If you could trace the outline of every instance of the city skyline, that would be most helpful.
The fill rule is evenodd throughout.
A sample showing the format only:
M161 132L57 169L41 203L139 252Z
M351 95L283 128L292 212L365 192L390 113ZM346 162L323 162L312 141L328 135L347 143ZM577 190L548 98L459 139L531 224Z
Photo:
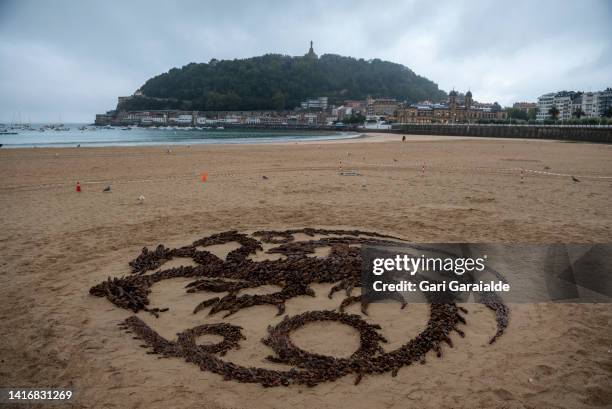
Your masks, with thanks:
M96 2L86 4L62 2L52 4L4 1L0 2L0 69L0 122L10 122L19 112L23 121L57 121L60 115L65 122L90 122L94 114L114 107L117 96L130 94L152 76L192 62L206 62L213 58L222 59L244 58L269 53L303 55L311 39L318 55L329 53L368 59L378 58L402 64L437 83L442 90L470 90L484 101L497 101L506 107L520 101L535 102L540 95L558 90L597 91L610 86L612 67L612 30L607 22L612 16L612 4L595 0L578 5L571 4L516 2L510 9L479 1L457 3L443 1L426 7L417 2L390 4L375 8L367 3L308 4L256 6L246 2L230 6L182 2L172 7L156 7L154 3L134 2L120 7Z

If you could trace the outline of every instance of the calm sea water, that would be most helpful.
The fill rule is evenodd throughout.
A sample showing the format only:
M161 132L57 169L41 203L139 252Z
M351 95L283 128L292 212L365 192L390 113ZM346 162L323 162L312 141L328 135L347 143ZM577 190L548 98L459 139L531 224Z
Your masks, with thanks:
M348 132L286 131L258 130L210 129L204 129L200 130L135 128L124 130L119 127L109 129L89 127L86 131L77 129L85 124L64 124L71 129L66 131L47 130L43 132L38 131L39 125L32 125L36 130L12 130L18 135L0 135L0 143L6 148L41 147L74 147L79 144L83 147L122 146L171 145L220 144L242 144L305 141L319 141L337 139L347 139L360 136L356 133Z

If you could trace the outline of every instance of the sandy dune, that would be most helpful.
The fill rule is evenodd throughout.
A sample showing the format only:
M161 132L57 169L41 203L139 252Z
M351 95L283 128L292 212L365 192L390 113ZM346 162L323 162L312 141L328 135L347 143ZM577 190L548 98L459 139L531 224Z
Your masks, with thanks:
M612 146L538 141L433 138L421 137L401 144L399 135L387 136L379 143L370 143L369 138L343 142L274 145L173 147L170 155L164 147L126 148L0 150L0 251L3 257L0 266L0 386L74 387L78 397L73 407L102 408L157 408L180 407L230 408L340 407L359 408L587 408L612 406L612 310L609 304L594 305L512 304L509 330L493 346L486 343L495 330L494 316L481 305L467 305L466 338L455 337L453 349L445 348L441 360L429 355L426 364L402 368L395 379L388 374L367 376L355 387L351 376L312 388L298 386L270 388L228 381L177 359L158 359L139 348L140 342L118 329L117 324L132 314L88 293L89 288L108 277L129 273L128 262L138 255L142 246L183 246L205 235L227 230L283 229L305 227L354 228L392 234L416 242L598 243L612 241ZM144 312L137 315L170 339L179 331L202 323L221 322L221 317L191 314L202 295L184 294L184 279L173 279L153 288L152 305L172 307L158 319ZM226 359L249 365L280 367L264 360L270 351L260 341L268 325L280 321L273 306L257 306L237 313L224 321L243 327L247 338L240 350L228 352ZM427 322L427 305L409 305L405 311L387 303L371 305L370 321L380 323L392 349L414 335ZM338 324L313 324L294 333L295 343L311 351L346 357L358 346L354 330ZM298 297L287 302L287 314L338 307L342 297L327 298L328 285L313 286L318 297ZM232 249L231 244L212 249L221 257ZM208 182L200 182L200 173L208 171ZM78 180L84 192L74 192ZM192 261L176 259L175 266ZM213 336L199 342L217 342ZM272 287L248 291L274 291ZM101 192L109 184L113 192ZM359 313L353 305L348 312Z

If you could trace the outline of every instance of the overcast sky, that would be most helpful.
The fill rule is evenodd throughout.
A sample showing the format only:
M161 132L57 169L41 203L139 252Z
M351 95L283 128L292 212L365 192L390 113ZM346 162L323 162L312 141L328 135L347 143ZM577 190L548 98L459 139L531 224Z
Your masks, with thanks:
M429 1L372 2L340 1L224 1L220 2L190 1L0 1L0 123L16 121L20 112L22 121L57 121L92 122L95 114L115 108L117 96L130 94L152 76L192 62L250 57L268 53L300 55L307 51L309 41L313 40L317 54L332 53L368 59L379 58L403 64L439 84L442 89L465 91L470 86L476 100L510 105L517 101L533 101L542 93L565 89L596 91L612 85L612 1Z

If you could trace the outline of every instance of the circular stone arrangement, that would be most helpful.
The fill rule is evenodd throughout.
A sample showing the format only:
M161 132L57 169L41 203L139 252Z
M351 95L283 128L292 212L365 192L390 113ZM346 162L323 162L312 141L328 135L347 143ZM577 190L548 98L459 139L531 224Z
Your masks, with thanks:
M201 353L208 353L224 355L229 349L240 349L239 341L247 338L241 332L241 327L225 323L217 324L206 324L195 327L178 334L177 344L188 349L194 349ZM222 336L224 341L210 345L197 345L195 341L197 337L205 334Z
M314 370L333 367L338 368L349 365L352 361L361 357L367 357L384 352L378 342L388 342L385 338L375 330L381 329L380 325L369 324L358 315L352 315L330 311L311 311L291 317L287 317L277 325L269 329L269 336L261 341L273 350L278 356L269 356L268 360ZM290 333L309 323L319 321L335 321L352 327L360 333L360 347L350 358L345 359L311 353L303 350L294 345L290 338Z
M401 367L417 362L424 363L426 354L432 350L440 358L442 342L452 347L451 333L455 332L463 337L464 333L457 326L467 323L462 315L468 312L454 303L442 303L430 300L430 316L425 329L397 349L386 353L380 344L387 341L379 332L381 326L367 323L361 316L343 313L344 307L359 301L363 313L367 314L368 299L351 295L352 288L361 287L361 252L355 245L397 245L401 239L381 234L354 230L306 229L280 231L258 231L251 235L230 231L202 238L185 247L169 249L160 244L153 252L145 248L139 256L130 263L132 275L110 279L90 288L91 295L105 297L117 306L137 312L146 311L157 317L169 308L150 308L148 296L154 283L177 277L187 277L195 279L185 287L188 293L209 292L227 292L225 296L203 300L193 310L194 315L210 307L209 315L224 311L226 317L242 309L257 305L267 304L277 306L279 316L284 314L286 301L297 296L315 296L309 284L316 283L334 284L329 294L330 299L336 291L345 290L346 296L339 306L339 311L311 311L285 318L276 325L268 328L268 336L261 341L275 352L267 360L294 366L290 371L241 366L219 358L231 349L239 347L239 342L245 338L240 327L226 323L201 325L181 332L176 341L167 340L136 316L130 317L119 325L145 342L141 346L160 356L182 358L204 370L222 375L225 379L271 386L302 384L312 386L354 373L356 385L366 374L391 372L394 377ZM290 333L306 324L317 321L335 321L355 328L360 333L360 347L348 359L306 352L291 342ZM507 328L509 310L496 293L483 293L478 300L496 313L497 331L489 342L494 342ZM228 253L225 260L197 248L237 241L241 247ZM172 268L149 273L175 257L191 257L197 265ZM279 245L267 250L267 254L283 254L284 258L277 260L253 261L249 257L263 250L262 243ZM239 294L241 290L263 285L278 285L282 290L269 294ZM196 345L195 338L206 333L222 336L224 341L211 345ZM331 247L328 257L308 257L321 247ZM297 233L309 235L313 240L294 241ZM407 304L401 295L394 295L403 307Z

